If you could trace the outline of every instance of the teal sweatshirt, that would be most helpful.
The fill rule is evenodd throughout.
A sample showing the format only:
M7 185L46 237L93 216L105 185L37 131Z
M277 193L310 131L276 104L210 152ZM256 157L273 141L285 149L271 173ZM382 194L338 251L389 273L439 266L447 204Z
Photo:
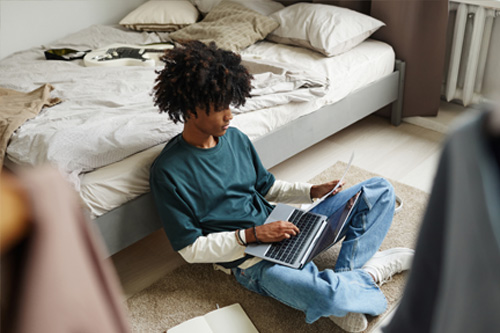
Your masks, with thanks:
M273 207L264 197L275 181L275 177L264 168L249 138L238 129L230 127L224 136L220 137L217 145L209 149L197 148L185 142L180 134L169 141L151 167L150 178L151 190L165 231L175 252L191 244L200 236L212 233L246 228L263 224Z

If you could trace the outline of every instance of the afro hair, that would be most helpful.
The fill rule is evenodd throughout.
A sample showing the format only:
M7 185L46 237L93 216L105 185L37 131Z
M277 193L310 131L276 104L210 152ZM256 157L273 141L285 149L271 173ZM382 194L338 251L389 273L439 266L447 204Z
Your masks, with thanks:
M233 106L238 107L244 105L246 100L250 95L252 75L248 71L241 63L241 57L236 53L218 48L214 42L207 44L197 41L187 41L180 44L174 48L166 50L161 59L165 64L162 70L158 70L153 91L155 105L159 108L160 113L166 112L174 122L185 122L189 117L189 112L197 116L196 109L205 110L207 114L211 111L221 111Z

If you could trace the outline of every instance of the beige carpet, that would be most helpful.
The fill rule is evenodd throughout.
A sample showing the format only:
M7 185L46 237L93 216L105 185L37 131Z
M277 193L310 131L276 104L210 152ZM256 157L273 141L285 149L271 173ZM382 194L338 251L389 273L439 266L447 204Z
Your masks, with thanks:
M167 275L153 285L128 299L127 303L134 332L162 332L184 321L216 309L217 305L221 307L236 303L240 303L245 311L261 333L320 332L344 332L327 318L323 318L310 325L305 323L303 313L288 307L272 299L248 291L238 284L233 277L218 271L214 271L212 265L204 264L189 265L185 264ZM380 249L395 247L414 247L420 223L428 198L426 193L412 187L392 181L397 193L404 201L404 206L395 216L390 230ZM382 289L388 300L389 306L387 313L394 307L401 296L407 272L395 276L393 280L383 285ZM340 161L311 180L314 183L320 183L339 178L342 174L346 164ZM316 258L315 262L320 268L333 267L341 244L338 244ZM356 167L352 166L346 176L346 187L377 175ZM384 314L377 317L370 317L367 333L383 318Z

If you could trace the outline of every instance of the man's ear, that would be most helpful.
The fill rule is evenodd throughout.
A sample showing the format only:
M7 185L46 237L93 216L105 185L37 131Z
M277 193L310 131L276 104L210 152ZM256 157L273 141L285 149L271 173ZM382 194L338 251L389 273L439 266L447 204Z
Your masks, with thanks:
M197 118L197 114L196 111L187 110L186 116L186 120L185 118L186 122L188 119L193 118L191 117Z

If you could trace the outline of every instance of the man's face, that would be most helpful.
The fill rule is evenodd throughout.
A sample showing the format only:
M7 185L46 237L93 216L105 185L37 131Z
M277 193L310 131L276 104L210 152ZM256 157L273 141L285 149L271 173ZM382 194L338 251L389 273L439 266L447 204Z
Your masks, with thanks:
M191 124L198 131L201 133L212 136L217 137L223 136L226 132L233 117L231 110L228 108L221 111L210 111L208 116L204 109L197 109L197 117L191 115L188 120Z

